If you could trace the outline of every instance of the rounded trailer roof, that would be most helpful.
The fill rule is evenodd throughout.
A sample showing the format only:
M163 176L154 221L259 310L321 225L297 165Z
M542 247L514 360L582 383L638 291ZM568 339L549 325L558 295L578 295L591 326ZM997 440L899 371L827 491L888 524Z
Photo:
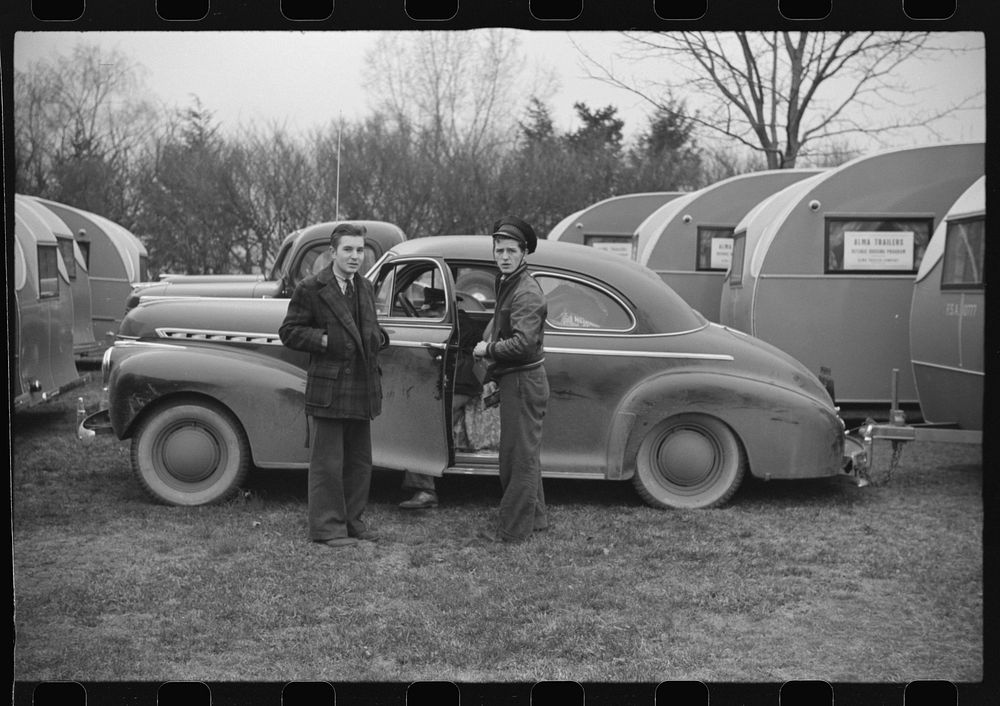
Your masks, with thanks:
M737 221L762 199L791 183L810 177L820 171L816 169L787 169L783 170L765 170L732 176L670 201L644 221L637 231L640 262L652 266L662 264L652 262L656 257L658 248L668 235L668 230L690 210L702 207L706 209L706 214L699 214L696 222L714 225L724 225L726 220L734 217Z
M42 212L43 209L32 203L31 199L16 194L15 199L15 219L21 223L24 233L28 234L37 244L53 245L58 246L58 238L49 221ZM57 268L62 279L67 282L69 281L68 271L61 255L56 260ZM37 253L33 247L30 253L25 253L34 270L38 269Z
M683 195L685 192L674 191L664 192L645 192L616 195L597 202L565 219L557 227L561 227L557 239L569 231L570 227L575 227L585 234L598 235L633 236L637 227L652 213L667 203Z
M751 278L759 275L765 253L779 228L792 208L800 202L801 195L809 191L814 183L823 177L823 172L786 187L756 205L736 227L735 233L746 231L745 258L749 257L749 271Z
M650 269L622 256L602 252L590 247L576 244L539 240L536 251L527 257L533 269L548 269L586 276L602 282L616 290L634 306L639 320L639 327L649 333L687 331L706 325L702 318ZM393 247L390 253L402 257L418 256L444 258L453 261L493 261L491 237L483 235L450 235L415 238Z
M20 194L15 194L16 203L21 205L30 210L43 220L50 231L56 236L63 236L74 240L74 235L68 225L52 211L46 207L35 198Z
M554 226L550 231L546 239L553 241L558 241L561 237L569 228L573 222L579 215L583 213L585 209L582 209L567 216Z
M794 224L800 209L810 210L808 203L813 199L819 201L818 214L874 215L921 212L943 215L941 201L948 190L965 181L963 187L969 183L970 175L984 171L985 145L981 142L945 143L888 150L859 157L789 187L779 194L781 208L772 222L766 225L756 245L750 273L754 276L759 274L769 254L786 261L794 259L793 248L770 247L786 224Z
M949 222L985 215L986 207L986 179L985 175L971 185L966 191L961 194L935 230L929 243L916 277L918 282L927 276L944 254L946 232Z
M132 282L138 281L138 258L147 254L146 250L137 237L122 227L105 218L91 212L62 203L34 196L31 199L52 210L58 216L63 217L59 209L64 209L85 222L104 235L120 259L128 280Z

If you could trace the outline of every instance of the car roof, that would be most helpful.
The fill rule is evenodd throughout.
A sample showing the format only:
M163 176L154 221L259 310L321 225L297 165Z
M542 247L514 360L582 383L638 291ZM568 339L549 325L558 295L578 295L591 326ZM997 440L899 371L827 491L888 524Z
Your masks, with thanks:
M703 326L704 322L677 293L667 285L650 269L630 259L586 246L556 241L539 240L536 251L528 256L529 265L535 270L548 269L581 275L600 281L610 286L632 303L639 319L639 328L649 332L672 332L690 330ZM492 262L492 238L481 235L445 235L414 238L394 246L389 252L400 258L418 256L443 258L454 261L475 260Z

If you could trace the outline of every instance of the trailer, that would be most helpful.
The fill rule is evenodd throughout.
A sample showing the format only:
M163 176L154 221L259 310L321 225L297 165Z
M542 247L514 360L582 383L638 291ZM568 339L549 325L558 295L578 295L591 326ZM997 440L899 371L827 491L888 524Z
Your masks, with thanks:
M39 228L46 228L51 231L57 240L61 257L67 273L72 294L74 318L73 333L73 348L75 357L84 359L95 356L101 351L102 345L94 339L92 323L92 305L89 275L83 253L72 232L66 224L52 211L36 201L23 195L15 195L15 202L22 206L23 216Z
M146 250L138 238L122 227L99 215L64 204L37 197L32 197L36 201L52 211L77 234L89 275L91 289L93 337L104 349L110 344L125 312L125 301L134 283L145 279Z
M924 422L945 427L979 431L983 430L985 323L986 319L984 269L986 241L986 179L984 175L968 188L955 202L935 231L920 266L913 289L910 316L910 354L915 385Z
M720 304L720 322L774 344L816 372L829 374L836 401L846 418L880 415L892 403L890 370L901 370L898 393L900 408L918 417L919 405L910 362L909 323L914 281L934 229L960 194L984 173L984 143L943 144L894 150L861 157L788 187L746 215L734 234L734 262L727 276Z
M717 321L723 280L730 263L733 231L744 215L763 199L790 184L816 174L817 170L771 170L738 175L673 199L656 210L637 227L635 235L639 262L653 270L687 302L711 321Z
M10 394L15 411L46 402L83 383L87 380L78 374L75 366L73 342L73 296L67 271L60 254L57 238L37 215L32 213L20 199L15 199L14 269L13 290L16 302L14 309L14 325L10 329L12 360Z
M563 234L572 224L574 219L582 213L583 213L584 208L565 217L553 227L545 237L545 239L552 240L560 240Z
M549 235L548 239L585 245L624 256L633 260L637 259L636 229L649 215L685 192L669 191L665 192L649 192L618 195L598 202L574 214L560 223Z

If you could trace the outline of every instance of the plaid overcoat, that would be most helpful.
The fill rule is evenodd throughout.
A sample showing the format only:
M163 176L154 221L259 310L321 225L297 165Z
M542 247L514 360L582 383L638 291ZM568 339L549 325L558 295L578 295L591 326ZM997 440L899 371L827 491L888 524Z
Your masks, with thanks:
M378 352L389 345L388 335L377 323L372 284L363 277L356 274L353 281L357 292L359 320L356 325L348 300L342 293L331 267L307 278L298 284L290 300L286 316L278 331L284 346L310 353L305 396L305 413L309 415L340 419L374 419L381 411L382 389ZM320 345L323 333L329 338L325 349Z

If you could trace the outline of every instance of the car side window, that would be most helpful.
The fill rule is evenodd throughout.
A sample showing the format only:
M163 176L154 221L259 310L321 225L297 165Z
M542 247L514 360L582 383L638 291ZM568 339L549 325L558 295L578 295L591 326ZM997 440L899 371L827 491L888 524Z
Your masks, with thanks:
M436 261L421 261L388 264L380 270L375 283L376 314L381 317L442 321L446 318L447 307L443 274Z
M634 324L631 313L624 305L609 293L583 281L547 274L536 274L535 278L546 297L548 312L547 323L556 329L623 331L630 330Z

